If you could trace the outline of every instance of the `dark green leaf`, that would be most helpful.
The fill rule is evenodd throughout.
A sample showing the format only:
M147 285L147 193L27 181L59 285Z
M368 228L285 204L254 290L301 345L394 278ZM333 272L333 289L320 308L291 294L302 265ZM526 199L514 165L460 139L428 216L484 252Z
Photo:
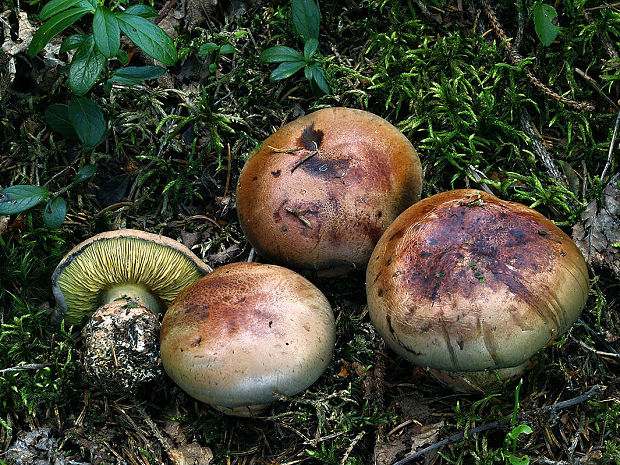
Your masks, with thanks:
M106 133L106 122L102 112L98 105L92 100L82 97L73 96L69 103L69 118L81 142L87 146L94 147L102 141Z
M304 61L303 55L299 52L289 47L283 46L274 46L263 51L259 57L260 61L268 63L293 62Z
M305 62L284 62L279 65L270 75L270 79L275 81L284 79L289 77L301 69L305 66Z
M72 7L76 6L83 0L50 0L41 10L39 17L42 22L57 14Z
M71 63L69 71L69 86L76 95L84 95L94 85L102 71L107 61L105 57L95 46L94 38L91 34L78 48Z
M93 164L87 164L79 170L75 178L72 182L76 184L84 181L90 178L95 174L97 170L97 166Z
M45 118L46 122L51 128L53 130L68 139L77 139L77 135L69 119L68 105L64 104L52 104L45 109Z
M307 62L309 62L316 52L316 51L318 47L319 43L317 39L312 38L312 39L307 40L304 47L304 57Z
M313 81L317 86L324 94L329 95L330 91L329 85L323 67L319 63L315 63L312 65L313 71Z
M142 17L124 13L117 13L116 15L122 32L136 45L143 50L146 54L167 65L173 65L177 59L177 51L171 38L159 27L153 23Z
M160 66L133 66L129 67L121 68L112 73L111 79L124 79L138 81L138 82L151 79L155 79L163 75L166 71L166 69ZM119 80L114 82L120 82Z
M83 16L92 10L82 7L68 9L58 14L53 17L40 27L35 34L29 46L28 51L30 57L33 57L38 54L53 37L61 32Z
M49 191L41 187L29 185L14 185L6 188L0 191L0 215L8 215L22 212L36 205L49 196Z
M67 209L66 205L66 201L61 197L57 197L50 200L47 204L44 210L43 215L43 219L45 224L50 228L54 229L59 228L62 224L65 218Z
M95 12L93 20L93 32L96 46L105 57L111 58L116 56L120 47L120 29L116 17L109 8L100 5Z
M140 16L144 18L150 18L159 16L155 9L148 5L141 4L137 4L127 8L124 12L126 14L130 14Z
M128 53L121 49L120 48L117 54L117 57L122 64L125 65L129 62L129 58Z
M77 48L90 36L85 34L74 34L64 39L61 45L60 54Z
M555 39L559 33L558 16L556 11L553 6L537 2L534 7L534 18L535 30L541 42L545 46L549 46Z
M304 72L305 76L308 81L312 81L313 77L313 71L312 66L308 65L307 64L304 68Z
M201 45L198 52L199 56L204 57L209 54L209 53L218 49L219 48L217 44L213 43L206 43Z
M320 13L315 0L292 0L292 16L295 29L300 34L304 41L314 38L314 39L318 39L319 33Z
M235 52L236 51L234 47L232 45L228 44L223 44L220 49L220 54L230 54Z

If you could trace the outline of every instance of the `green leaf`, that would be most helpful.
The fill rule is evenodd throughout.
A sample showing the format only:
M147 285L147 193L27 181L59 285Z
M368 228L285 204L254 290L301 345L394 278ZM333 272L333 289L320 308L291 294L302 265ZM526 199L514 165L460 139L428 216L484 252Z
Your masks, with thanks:
M67 209L66 205L66 201L61 197L57 197L50 200L47 204L44 210L43 215L43 219L45 224L50 228L54 229L59 228L62 224L65 218Z
M116 17L109 8L100 5L95 12L93 20L93 31L95 43L100 52L107 58L111 58L116 56L120 47L120 29Z
M301 69L306 65L302 60L301 62L284 62L279 65L270 75L270 79L274 81L281 80L289 77Z
M97 170L97 166L93 164L88 164L80 169L73 181L74 185L75 184L82 182L90 178L95 174Z
M177 52L172 39L159 27L145 18L125 13L116 13L120 28L125 35L148 55L157 60L169 66L173 65L177 60Z
M41 187L29 185L14 185L6 188L0 191L0 215L8 215L22 212L36 205L48 197L50 194L48 190Z
M77 6L82 0L50 0L41 10L39 17L42 22L57 14L72 7Z
M155 9L148 5L141 4L137 4L127 8L123 13L128 14L139 16L145 18L149 18L158 17L159 15Z
M52 104L47 107L45 111L45 118L46 122L51 128L53 130L68 139L78 139L77 135L69 119L68 105L64 104Z
M527 465L531 462L528 455L524 455L521 457L516 456L512 454L507 457L511 465Z
M155 79L163 75L166 71L166 69L160 66L133 66L129 67L121 68L112 73L111 79L116 80L113 82L124 82L121 80L131 81L137 83L146 80Z
M107 61L105 57L95 46L93 35L90 35L78 48L71 63L69 71L69 85L73 92L78 96L83 95L94 85L102 71Z
M198 54L200 57L204 57L209 54L209 53L218 49L219 48L217 44L213 43L206 43L201 45L199 49Z
M60 54L77 48L90 36L85 34L74 34L64 39L61 45Z
M330 89L327 80L325 72L322 66L318 63L314 63L312 66L313 72L313 80L316 85L324 94L329 95L330 93Z
M220 54L230 54L235 52L237 50L230 44L223 44L220 49Z
M304 68L304 72L305 76L308 81L312 81L313 77L313 69L311 65L306 65Z
M559 33L558 14L553 6L537 2L534 7L534 18L535 30L541 42L545 46L549 46L555 39Z
M106 122L102 112L98 105L92 100L82 97L73 96L68 105L70 120L81 142L85 145L93 148L103 141L106 134Z
M40 27L35 34L29 46L28 51L29 56L33 57L38 54L53 37L58 34L71 25L91 10L83 7L77 7L62 12L54 16Z
M315 0L292 0L292 17L295 29L300 34L304 41L314 38L314 39L318 39L319 33L320 13Z
M521 425L515 426L508 434L507 432L507 437L511 439L511 440L515 440L522 434L530 434L533 432L532 428L528 425L523 424Z
M129 58L128 54L124 50L120 49L119 50L117 53L117 59L124 65L128 64L129 60Z
M304 56L298 51L286 46L274 46L263 51L260 55L259 60L266 63L293 62L304 61Z
M312 38L307 41L306 42L304 48L304 57L307 62L309 62L316 52L316 51L318 47L319 43L317 39Z

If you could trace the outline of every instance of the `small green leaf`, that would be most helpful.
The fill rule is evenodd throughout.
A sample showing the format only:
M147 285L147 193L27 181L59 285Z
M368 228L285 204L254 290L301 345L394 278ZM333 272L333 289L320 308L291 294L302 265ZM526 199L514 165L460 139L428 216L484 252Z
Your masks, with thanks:
M91 178L95 174L97 170L97 166L93 164L88 164L80 169L73 181L74 185L75 184L82 182Z
M102 112L98 105L92 100L82 97L73 96L68 105L70 120L81 142L86 146L93 147L101 143L105 136L106 132L106 122Z
M223 44L220 48L220 54L230 54L235 52L237 50L230 44Z
M36 205L48 197L50 194L48 190L41 187L29 185L14 185L6 188L0 191L0 215L8 215L22 212Z
M71 25L91 10L83 7L77 7L62 12L54 16L40 27L35 34L29 46L28 51L29 56L33 57L39 53L47 44L55 36Z
M81 0L51 0L42 8L39 14L40 21L44 21L57 14L72 7L77 6Z
M77 48L90 36L85 34L74 34L64 39L61 45L60 54Z
M534 18L535 30L541 42L545 46L549 46L555 39L559 33L558 14L553 6L537 2L534 7Z
M304 61L303 55L298 51L286 46L274 46L263 51L260 56L259 60L266 63L293 62Z
M304 57L307 62L309 62L316 52L316 51L318 47L319 43L317 39L312 38L308 40L307 40L304 47Z
M201 45L199 49L198 53L200 57L204 57L209 54L209 53L218 49L219 48L217 44L210 42L211 43L206 43Z
M311 65L306 65L304 68L304 72L305 76L308 81L312 81L313 77L313 69Z
M69 119L68 105L64 104L52 104L47 107L45 111L45 118L46 122L51 128L53 130L68 139L77 139L77 135Z
M313 81L317 86L324 94L329 95L330 93L330 88L323 67L319 63L315 63L312 65L313 71Z
M511 454L507 458L511 465L528 465L530 462L529 456L525 455L521 457L516 456Z
M84 95L94 85L102 71L107 61L105 57L95 46L93 35L90 35L78 48L71 63L69 71L69 86L76 95Z
M50 200L47 204L44 210L43 215L43 219L45 224L50 228L54 229L59 228L62 224L65 218L67 209L66 205L66 201L61 197L57 197Z
M123 13L128 14L139 16L145 18L149 18L158 17L159 15L155 9L148 5L141 4L137 4L127 8Z
M177 60L177 52L172 39L158 26L146 19L135 15L124 13L116 13L120 28L125 35L137 46L143 50L146 54L159 61L169 66L173 65Z
M93 20L93 33L96 46L105 57L111 58L116 56L120 47L120 29L116 17L110 9L100 4L95 13Z
M279 65L270 75L270 79L274 81L281 80L289 77L301 69L306 65L302 60L301 62L284 62Z
M292 0L292 17L295 28L305 42L313 38L318 40L319 33L320 13L315 0Z
M129 58L128 53L121 49L120 48L116 55L118 60L124 65L128 64L129 60Z

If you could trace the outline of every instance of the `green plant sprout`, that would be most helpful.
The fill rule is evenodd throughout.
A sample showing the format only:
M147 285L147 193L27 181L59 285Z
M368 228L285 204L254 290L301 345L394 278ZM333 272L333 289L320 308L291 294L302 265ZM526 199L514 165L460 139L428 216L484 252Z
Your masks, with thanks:
M87 180L95 174L97 169L95 165L89 164L80 169L74 179L69 185L54 193L43 187L30 185L16 185L10 186L0 191L0 215L6 215L17 214L29 209L44 201L47 201L43 214L44 223L49 227L53 229L59 228L63 222L65 218L67 210L67 205L65 199L60 196L67 191L74 185Z
M68 70L68 85L75 95L67 105L58 104L52 105L46 110L46 121L53 130L68 138L77 138L86 146L95 147L107 137L106 123L100 107L92 100L83 97L99 79L109 59L117 59L125 66L129 61L129 54L121 48L121 32L148 55L169 66L177 62L177 52L173 41L161 28L147 19L159 15L152 7L140 4L131 6L123 11L114 11L96 0L51 0L42 9L39 16L41 20L47 20L36 32L28 48L29 57L33 57L43 50L53 37L59 34L87 14L93 14L92 34L73 34L64 39L60 49L61 53L76 50ZM144 67L127 67L113 72L107 81L105 89L109 92L113 83L138 84L144 80L157 78L164 73L165 69L159 66L146 66Z
M517 413L520 405L519 402L519 394L523 383L521 378L515 389L515 401L510 424L511 424L512 428L506 435L502 455L505 460L506 465L529 465L530 459L528 455L518 455L516 450L519 436L522 434L530 434L533 432L530 426L524 424L516 425Z
M318 38L319 34L320 13L315 0L292 0L292 17L295 29L304 41L304 48L302 53L290 47L284 46L274 46L263 51L259 58L264 63L281 63L270 75L270 79L274 81L286 79L302 69L314 93L330 94L330 90L324 69L320 62L315 58L319 44Z

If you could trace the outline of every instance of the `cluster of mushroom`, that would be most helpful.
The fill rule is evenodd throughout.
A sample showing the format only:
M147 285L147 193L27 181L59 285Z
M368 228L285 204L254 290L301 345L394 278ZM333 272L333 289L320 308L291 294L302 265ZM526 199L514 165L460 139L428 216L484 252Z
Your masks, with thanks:
M54 272L54 289L60 314L68 323L79 324L102 304L87 327L90 333L131 321L125 331L135 343L127 348L148 362L130 371L135 374L126 390L156 376L159 365L138 335L151 333L138 325L166 309L161 328L161 361L169 377L192 396L232 415L253 415L278 394L292 395L306 388L318 378L330 362L335 342L335 325L331 306L321 291L307 279L284 266L313 275L337 276L366 268L366 291L371 318L379 333L397 354L434 372L441 380L467 388L485 376L467 376L463 372L486 373L491 369L517 374L537 350L568 329L584 306L588 291L588 272L583 257L567 235L540 214L528 208L476 190L451 191L421 200L422 168L417 153L407 138L388 122L366 111L327 107L287 124L267 139L242 168L237 189L237 211L243 231L260 256L279 265L233 263L212 271L180 243L160 236L130 230L105 233L77 246ZM130 357L114 352L118 340L93 345L98 357L87 358L87 373L100 380L105 369L95 369L99 360L127 361ZM125 315L140 307L143 316L109 321L109 304L117 305ZM112 378L103 384L120 384ZM147 365L153 376L144 376Z

